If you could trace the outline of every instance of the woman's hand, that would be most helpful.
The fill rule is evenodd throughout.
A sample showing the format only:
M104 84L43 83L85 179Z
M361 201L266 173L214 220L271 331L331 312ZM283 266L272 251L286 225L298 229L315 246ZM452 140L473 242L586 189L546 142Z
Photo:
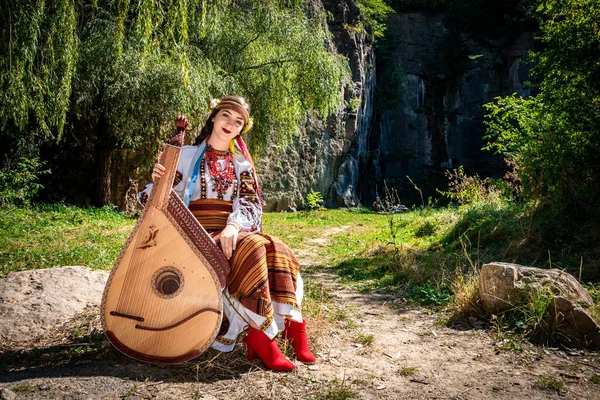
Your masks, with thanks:
M188 125L188 121L186 117L183 115L179 115L176 120L175 122L176 126L176 129L179 131L185 131Z
M164 175L165 169L165 167L158 162L154 165L154 166L151 177L153 181L156 181L156 179L160 178ZM160 152L157 158L159 161L162 155L162 152Z
M227 225L218 235L214 237L215 242L219 243L220 241L222 251L227 259L229 260L236 248L237 239L239 231L237 227L233 225Z
M162 152L158 154L157 160L159 160L154 166L151 177L153 181L163 176L165 171L165 167L160 164L160 159L162 155ZM183 115L179 115L175 121L177 131L185 131L188 125L188 119Z

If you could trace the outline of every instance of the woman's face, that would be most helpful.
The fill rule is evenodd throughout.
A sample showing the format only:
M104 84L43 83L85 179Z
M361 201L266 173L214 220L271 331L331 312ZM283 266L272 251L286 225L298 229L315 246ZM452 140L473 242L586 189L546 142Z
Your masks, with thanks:
M212 134L217 136L220 140L231 140L241 133L244 125L244 119L241 113L228 109L222 109L216 114L212 120L214 124L213 127Z

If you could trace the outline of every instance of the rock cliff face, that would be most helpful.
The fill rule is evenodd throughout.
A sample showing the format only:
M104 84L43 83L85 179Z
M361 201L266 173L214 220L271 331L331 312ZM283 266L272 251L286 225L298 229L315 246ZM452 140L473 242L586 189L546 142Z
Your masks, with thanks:
M496 97L516 93L523 96L531 95L525 85L530 67L521 61L533 47L533 35L529 32L508 32L502 37L491 38L475 37L448 25L448 18L443 14L407 13L391 16L386 34L385 48L378 57L378 94L375 101L376 110L372 133L369 138L366 161L363 171L370 179L364 179L361 195L361 200L372 201L376 192L384 196L383 181L399 190L401 199L410 202L422 202L407 175L427 194L435 194L435 187L445 187L445 170L463 165L468 173L476 172L483 176L501 176L506 168L502 159L488 151L483 151L485 130L483 105Z
M374 50L362 31L353 28L360 22L359 10L347 1L323 0L321 5L334 16L328 26L333 35L331 49L348 57L353 79L342 89L346 107L326 121L316 118L308 118L302 138L285 150L268 154L259 166L267 210L294 210L303 206L305 196L311 189L323 193L327 207L369 204L377 194L385 196L384 180L388 187L397 189L404 203L421 203L421 198L408 177L428 196L446 185L445 171L462 165L468 173L478 173L482 176L501 177L506 169L503 159L483 150L485 129L483 105L496 97L517 93L525 97L531 94L524 84L529 78L530 66L521 61L534 46L533 32L515 32L513 28L492 38L468 34L452 23L445 13L417 12L391 15L385 41L380 44L377 61L377 91L375 91L376 71Z
M348 58L351 70L351 82L341 89L346 106L325 122L316 116L308 118L301 138L292 145L283 150L272 149L257 165L259 172L266 211L295 210L304 206L304 197L311 189L322 193L327 207L358 205L357 188L359 176L359 154L364 153L373 113L373 101L375 81L375 60L373 48L363 30L351 29L359 24L359 10L349 2L337 0L323 0L322 3L314 3L314 7L324 7L333 17L327 24L334 37L329 45L332 51L342 54Z

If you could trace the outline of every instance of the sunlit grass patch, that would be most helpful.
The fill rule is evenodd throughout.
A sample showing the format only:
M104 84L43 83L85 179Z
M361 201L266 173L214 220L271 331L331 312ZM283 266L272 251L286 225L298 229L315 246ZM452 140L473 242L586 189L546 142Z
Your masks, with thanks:
M355 335L354 334L353 341L356 343L361 345L366 346L373 344L374 340L374 338L373 334L369 334L359 333Z
M15 271L71 265L82 265L97 269L106 269L112 266L135 223L135 219L129 218L108 207L83 209L60 204L58 205L43 205L27 208L5 207L0 210L0 231L5 232L0 237L0 262L2 274Z
M337 379L333 379L328 386L328 387L323 389L322 394L317 398L320 400L343 400L357 398L358 394L351 386L352 385L347 384L344 377L341 382Z
M534 386L540 389L560 392L564 387L564 382L558 378L549 376L541 376L535 381Z

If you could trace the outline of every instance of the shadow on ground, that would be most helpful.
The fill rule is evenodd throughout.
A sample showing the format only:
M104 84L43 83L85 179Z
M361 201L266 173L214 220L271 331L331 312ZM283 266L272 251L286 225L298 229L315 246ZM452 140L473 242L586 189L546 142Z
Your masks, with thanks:
M39 378L107 376L137 381L160 380L167 382L200 382L207 383L223 380L234 379L258 367L258 362L247 362L242 346L238 345L232 353L224 353L210 349L198 357L186 363L175 365L158 365L140 362L127 357L114 348L102 334L85 336L77 343L17 350L0 349L0 383L16 382L24 379Z

